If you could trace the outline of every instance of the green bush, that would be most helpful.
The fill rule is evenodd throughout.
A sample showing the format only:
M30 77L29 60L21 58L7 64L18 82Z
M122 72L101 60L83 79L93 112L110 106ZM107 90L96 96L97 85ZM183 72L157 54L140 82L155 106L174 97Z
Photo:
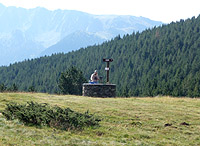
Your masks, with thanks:
M57 106L52 107L46 103L38 104L40 103L32 102L27 102L27 104L21 104L13 103L7 104L7 106L5 110L4 110L2 114L6 117L7 120L10 120L17 119L22 122L26 125L37 126L46 126L53 127L59 129L65 130L72 129L82 129L83 127L92 126L98 126L101 120L93 115L89 114L89 112L88 111L82 114L74 111L69 108L63 109Z
M0 92L2 92L6 91L7 88L4 84L0 84Z

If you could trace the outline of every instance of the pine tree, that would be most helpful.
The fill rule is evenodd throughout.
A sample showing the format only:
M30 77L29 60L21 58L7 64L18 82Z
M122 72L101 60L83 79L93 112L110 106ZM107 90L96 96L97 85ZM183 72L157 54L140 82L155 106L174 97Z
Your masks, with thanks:
M68 94L81 95L82 93L82 84L87 81L86 80L83 75L81 71L77 69L73 66L67 70L65 71L67 72L61 73L60 79L59 77L59 82L58 86L60 89L62 94Z
M2 92L6 91L7 88L4 84L0 84L0 92Z

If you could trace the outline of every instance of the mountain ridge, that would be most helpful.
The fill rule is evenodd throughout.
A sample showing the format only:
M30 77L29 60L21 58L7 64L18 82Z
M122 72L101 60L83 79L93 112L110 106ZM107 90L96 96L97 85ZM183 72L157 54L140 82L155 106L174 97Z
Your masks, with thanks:
M97 39L97 44L99 39L108 40L118 35L119 34L123 35L129 33L129 34L135 31L142 31L148 28L163 24L161 22L153 21L151 20L133 16L120 16L116 15L110 16L102 15L94 15L78 11L72 10L57 10L51 11L41 7L30 9L26 9L18 7L6 7L1 4L0 17L0 25L0 40L4 39L8 36L12 35L13 32L17 30L21 31L28 39L32 41L32 46L37 46L41 45L40 52L39 54L36 50L36 53L27 54L26 51L28 47L23 46L19 52L24 53L23 58L16 60L19 61L30 58L30 56L40 56L40 53L49 47L57 43L66 37L78 31L86 32L84 34L90 34L94 35ZM12 58L6 58L1 55L0 65L7 65L13 63ZM5 45L1 44L0 51L9 47ZM16 54L12 54L20 58L21 55ZM79 45L76 50L84 46ZM2 60L4 60L5 64L1 64ZM9 51L8 54L13 52ZM93 43L87 45L93 45ZM57 51L53 53L58 53ZM17 41L17 38L14 39Z
M71 34L70 34L64 38L54 45L53 45L46 49L41 53L39 54L42 56L47 55L51 55L55 53L67 53L73 50L73 51L77 50L81 48L86 48L87 46L91 46L95 44L100 44L107 40L106 39L102 39L91 33L89 33L81 31L78 31Z

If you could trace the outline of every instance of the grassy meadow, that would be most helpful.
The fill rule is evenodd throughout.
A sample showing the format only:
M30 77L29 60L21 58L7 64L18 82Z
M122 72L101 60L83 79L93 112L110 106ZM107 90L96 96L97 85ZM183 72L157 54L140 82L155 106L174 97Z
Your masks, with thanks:
M200 145L200 99L163 97L145 98L96 98L68 95L54 95L38 93L0 93L0 146L15 145L25 146L26 145L40 145L44 146L55 145L59 146L66 145L88 145L100 146L103 145L113 146L130 145L153 145L171 145L175 146L194 145ZM17 120L11 121L7 121L1 113L5 108L7 103L14 102L21 103L25 103L28 101L33 101L41 103L48 103L51 105L56 105L64 108L68 107L75 111L83 113L88 110L91 113L101 118L100 127L86 128L81 131L64 131L46 127L29 127L24 125Z

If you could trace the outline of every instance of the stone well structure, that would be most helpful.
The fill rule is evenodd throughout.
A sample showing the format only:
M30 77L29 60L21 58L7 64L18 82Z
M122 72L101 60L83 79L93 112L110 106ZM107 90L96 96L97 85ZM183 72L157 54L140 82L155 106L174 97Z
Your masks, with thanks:
M83 86L83 96L97 97L101 97L105 98L108 97L115 97L116 95L116 85L114 84L96 84L84 83Z

